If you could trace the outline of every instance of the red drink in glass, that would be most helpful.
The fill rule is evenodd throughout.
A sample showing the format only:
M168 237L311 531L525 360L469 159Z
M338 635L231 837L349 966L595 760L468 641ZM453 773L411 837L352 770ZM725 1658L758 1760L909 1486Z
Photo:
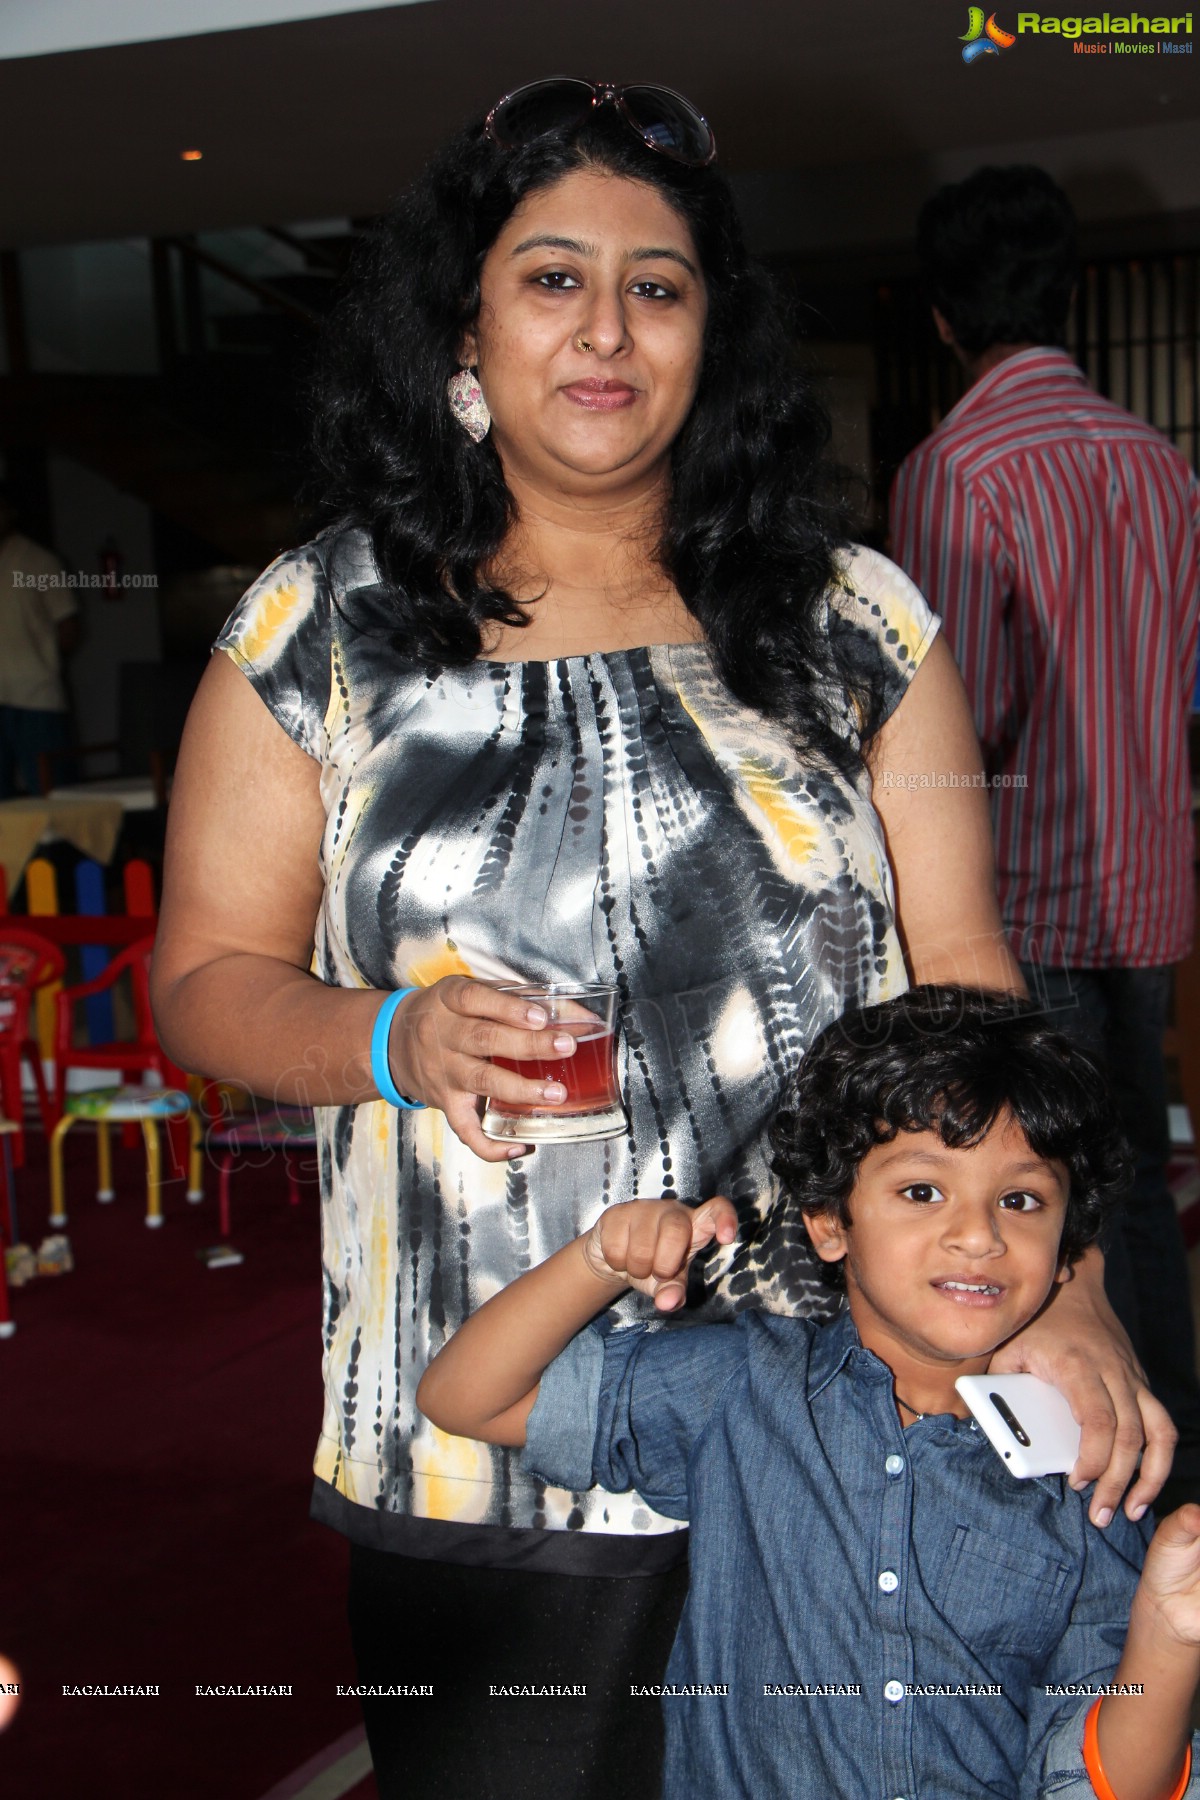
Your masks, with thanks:
M533 1080L561 1083L567 1090L567 1099L547 1112L558 1116L606 1111L620 1099L615 1076L615 1038L611 1031L596 1031L594 1026L579 1027L560 1022L556 1028L577 1037L577 1049L571 1057L518 1061L497 1056L491 1059L498 1066ZM530 1110L523 1105L498 1099L489 1102L492 1109L506 1116L523 1116Z
M501 991L519 994L544 1008L555 1031L573 1036L578 1044L574 1055L517 1059L493 1056L496 1066L541 1083L558 1082L566 1089L567 1097L562 1103L514 1102L489 1097L481 1124L485 1134L496 1139L540 1143L597 1139L623 1134L628 1128L622 1105L615 1060L615 989L597 984L516 984Z

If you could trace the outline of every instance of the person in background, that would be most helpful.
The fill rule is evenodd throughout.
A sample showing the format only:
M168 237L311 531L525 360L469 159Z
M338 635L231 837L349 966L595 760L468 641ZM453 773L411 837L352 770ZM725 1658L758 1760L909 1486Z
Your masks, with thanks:
M891 501L891 553L937 607L966 684L990 777L1002 916L1031 991L1067 1030L1104 1059L1137 1161L1133 1192L1107 1247L1106 1280L1110 1297L1181 1436L1175 1477L1200 1496L1200 1400L1185 1250L1165 1172L1169 1150L1163 1043L1173 966L1191 948L1195 911L1188 729L1200 618L1200 487L1181 454L1153 428L1092 391L1063 345L1077 271L1075 218L1064 194L1042 169L1020 166L983 169L932 196L919 216L918 249L938 333L965 369L969 391L897 473Z
M23 792L35 795L40 792L38 757L43 752L68 748L70 739L68 703L60 666L78 644L79 625L75 595L62 581L63 565L57 556L17 530L18 517L9 488L0 484L0 800Z

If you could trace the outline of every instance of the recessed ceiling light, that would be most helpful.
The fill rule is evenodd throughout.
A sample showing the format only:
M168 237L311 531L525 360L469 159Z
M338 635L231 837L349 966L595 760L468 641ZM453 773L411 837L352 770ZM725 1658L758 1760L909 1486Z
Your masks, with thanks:
M180 159L189 162L195 162L201 160L203 153L200 149L191 148L180 151Z

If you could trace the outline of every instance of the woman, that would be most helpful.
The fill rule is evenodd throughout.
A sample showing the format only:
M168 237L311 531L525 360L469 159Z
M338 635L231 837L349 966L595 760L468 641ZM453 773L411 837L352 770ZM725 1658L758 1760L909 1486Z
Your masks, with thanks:
M710 1278L710 1308L758 1299L811 1310L818 1296L793 1227L773 1218L762 1131L783 1073L848 1001L883 998L912 977L1019 987L996 914L978 755L962 690L927 607L891 564L842 547L840 513L821 497L822 419L792 368L788 336L764 278L748 261L706 123L678 95L557 81L523 89L446 148L382 228L333 329L318 438L331 530L267 571L228 624L196 700L176 779L156 979L160 1029L181 1063L333 1109L323 1116L326 1411L313 1510L352 1539L352 1621L361 1682L377 1688L433 1685L433 1697L372 1696L367 1722L382 1792L654 1793L656 1702L629 1695L661 1672L682 1592L680 1536L630 1497L548 1491L500 1452L446 1438L418 1420L412 1397L424 1364L473 1304L572 1236L611 1198L731 1193L744 1220L739 1247ZM481 1134L480 1095L555 1103L563 1092L489 1063L553 1053L545 1019L487 983L507 977L609 980L620 987L627 1138L522 1154ZM1088 1466L1107 1471L1097 1502L1115 1507L1141 1442L1137 1392L1089 1271L1014 1353L1069 1386L1089 1425ZM1137 1498L1152 1492L1170 1446L1148 1457ZM587 1697L520 1693L587 1684Z

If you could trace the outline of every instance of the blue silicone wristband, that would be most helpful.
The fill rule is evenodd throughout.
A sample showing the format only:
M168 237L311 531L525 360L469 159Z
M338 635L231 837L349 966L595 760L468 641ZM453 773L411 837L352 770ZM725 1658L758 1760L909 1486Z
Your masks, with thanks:
M399 1092L391 1075L388 1052L391 1025L395 1012L403 1000L417 989L410 985L391 994L384 1001L375 1018L371 1039L370 1056L372 1076L381 1098L393 1106L405 1110L422 1110L426 1103L408 1099Z

